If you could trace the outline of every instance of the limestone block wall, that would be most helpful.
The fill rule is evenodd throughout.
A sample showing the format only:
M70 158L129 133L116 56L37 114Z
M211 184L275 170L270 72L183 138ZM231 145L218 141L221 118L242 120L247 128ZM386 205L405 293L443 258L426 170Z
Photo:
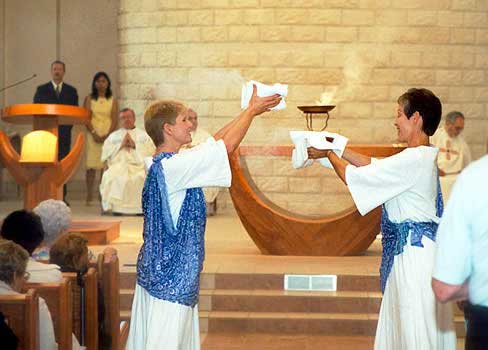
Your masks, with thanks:
M467 117L465 136L476 158L484 154L488 129L487 107L488 99L488 2L483 0L164 0L121 0L118 20L119 40L119 80L121 105L134 107L140 116L153 98L176 98L185 101L199 113L202 127L214 132L240 112L240 88L243 81L253 79L268 83L278 82L289 84L288 109L270 113L256 120L245 140L247 144L289 144L288 129L305 129L305 122L296 105L313 104L324 92L337 107L330 114L329 129L345 134L355 143L393 142L396 137L393 121L396 98L409 87L428 87L441 97L445 112L455 109L461 110ZM300 197L311 197L299 191L309 191L318 197L328 191L324 181L329 175L316 176L294 171L286 175L273 173L285 159L258 160L264 165L254 173L255 180L272 199L293 210ZM348 203L347 195L337 194L337 203ZM321 202L314 208L331 207ZM299 181L303 175L307 177L306 184Z

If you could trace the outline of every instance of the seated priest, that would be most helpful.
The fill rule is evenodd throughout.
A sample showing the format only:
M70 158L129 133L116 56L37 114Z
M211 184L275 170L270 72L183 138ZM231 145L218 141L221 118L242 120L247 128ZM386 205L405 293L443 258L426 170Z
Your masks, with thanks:
M187 149L191 148L207 141L211 136L206 130L201 127L198 127L198 116L196 112L192 109L188 109L188 119L192 124L190 132L192 141L188 144L184 145L181 150L183 152ZM217 197L220 191L220 187L204 187L203 189L206 205L207 216L212 216L216 214L217 208Z
M155 151L155 147L152 140L143 129L135 127L135 114L132 109L126 108L121 110L119 114L120 128L110 134L103 144L101 160L105 163L106 169L103 174L100 187L100 191L102 204L102 211L123 214L142 214L141 204L142 190L146 176L146 172L143 159L146 157L151 157Z
M464 128L464 115L458 111L452 111L445 116L445 124L436 131L431 140L432 144L439 148L438 163L441 187L445 201L448 200L452 187L458 175L471 161L471 154L468 145L461 134Z

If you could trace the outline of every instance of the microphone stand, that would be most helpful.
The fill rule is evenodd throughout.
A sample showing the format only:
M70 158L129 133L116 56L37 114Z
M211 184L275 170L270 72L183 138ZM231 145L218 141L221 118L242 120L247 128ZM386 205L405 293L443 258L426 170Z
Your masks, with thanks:
M19 81L15 83L4 87L0 89L0 92L2 92L12 87L14 87L30 80L34 79L37 75L38 74L33 74L32 76L23 80Z

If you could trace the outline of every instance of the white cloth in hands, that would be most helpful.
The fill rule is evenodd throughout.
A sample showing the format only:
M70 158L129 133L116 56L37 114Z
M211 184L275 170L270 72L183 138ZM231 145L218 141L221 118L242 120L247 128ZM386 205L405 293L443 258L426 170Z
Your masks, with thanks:
M263 84L259 82L252 80L243 85L242 89L241 98L241 108L244 109L248 107L251 98L253 93L253 85L256 85L257 89L257 96L262 97L266 97L271 96L275 94L279 94L282 98L279 104L270 110L281 110L286 108L286 103L284 97L286 97L288 93L288 85L281 84L277 83L271 86Z
M316 132L314 131L290 131L290 136L295 147L292 154L292 166L296 169L312 165L313 159L308 158L307 148L312 147L323 150L330 149L341 158L348 141L347 138L336 133L332 133L325 131ZM324 167L332 168L330 161L326 158L316 159Z

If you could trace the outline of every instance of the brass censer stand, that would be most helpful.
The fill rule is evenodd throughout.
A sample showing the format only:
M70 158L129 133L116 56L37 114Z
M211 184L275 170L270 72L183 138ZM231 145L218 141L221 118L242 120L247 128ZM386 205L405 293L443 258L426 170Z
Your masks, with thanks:
M314 105L312 106L297 106L298 109L304 113L306 118L307 124L307 129L311 131L315 131L313 129L313 115L316 114L324 114L326 115L324 125L320 131L322 131L326 129L328 124L329 117L329 113L327 113L336 107L333 105Z

